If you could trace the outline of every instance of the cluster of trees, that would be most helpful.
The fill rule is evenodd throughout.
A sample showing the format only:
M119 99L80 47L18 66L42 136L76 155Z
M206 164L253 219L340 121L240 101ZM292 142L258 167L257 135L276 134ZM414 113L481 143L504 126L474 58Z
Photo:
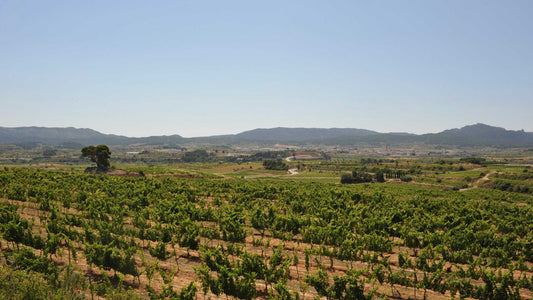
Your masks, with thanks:
M483 183L483 187L488 188L497 189L503 191L515 192L520 193L529 194L533 194L533 184L528 184L528 182L519 183L507 180L495 179Z
M478 157L469 157L465 158L462 158L458 161L468 163L482 165L480 164L484 164L488 161L484 158Z
M341 177L341 183L345 184L360 183L365 183L374 181L379 182L385 182L387 178L397 178L405 182L409 182L414 179L406 174L411 174L417 172L413 170L408 173L403 170L392 170L387 168L383 169L378 168L374 168L370 171L374 171L374 175L365 171L357 170L352 171L352 173L343 174Z
M211 161L214 159L214 155L209 153L205 150L198 149L198 150L191 151L189 152L185 152L184 156L180 159L184 162L190 163L191 162L206 162Z
M270 170L282 170L287 171L289 168L289 166L284 162L280 159L276 160L264 160L263 163L264 168Z
M248 156L249 161L255 161L274 160L278 160L292 155L293 153L290 151L261 151L263 152L258 152L251 154L253 155Z
M362 158L360 161L360 162L362 165L366 165L371 164L380 165L384 163L390 163L395 161L393 160L382 159L366 158Z
M490 180L483 183L483 187L487 188L496 189L503 191L515 192L520 193L529 194L533 194L533 183L530 182L533 177L533 173L528 172L528 169L524 169L524 172L517 174L512 174L496 173L491 175Z
M343 174L341 177L341 183L345 184L360 183L372 182L373 181L373 177L370 173L359 171L354 170L352 173L347 174Z

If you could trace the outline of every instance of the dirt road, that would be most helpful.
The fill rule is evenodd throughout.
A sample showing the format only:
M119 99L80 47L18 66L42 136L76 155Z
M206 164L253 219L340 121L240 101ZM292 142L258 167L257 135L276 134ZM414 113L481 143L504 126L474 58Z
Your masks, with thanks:
M491 171L488 173L483 177L475 181L471 186L467 188L461 189L458 191L466 191L471 189L478 188L480 183L484 182L489 180L489 176L495 173L495 171Z

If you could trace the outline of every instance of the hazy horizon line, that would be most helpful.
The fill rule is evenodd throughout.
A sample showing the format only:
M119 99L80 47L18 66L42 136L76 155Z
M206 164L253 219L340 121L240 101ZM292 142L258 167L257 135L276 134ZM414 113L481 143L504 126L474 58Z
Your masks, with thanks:
M236 135L245 132L256 130L264 130L281 128L286 129L349 129L366 130L375 132L378 134L410 134L419 135L440 133L447 130L458 129L469 126L478 125L484 125L492 127L501 128L510 131L521 131L530 132L523 129L511 129L501 126L492 125L480 122L464 125L459 127L447 128L434 132L424 132L394 131L380 131L367 128L355 127L322 127L288 126L256 127L251 129L241 130L234 133L218 133L202 135L186 136L179 133L167 133L143 135L132 135L116 133L111 133L101 130L89 127L79 126L42 126L38 125L16 126L0 126L0 127L12 129L21 128L37 128L60 129L64 129L68 128L79 129L92 130L102 134L109 135L122 136L130 138L142 138L160 136L170 136L177 135L183 138L195 138L216 137Z

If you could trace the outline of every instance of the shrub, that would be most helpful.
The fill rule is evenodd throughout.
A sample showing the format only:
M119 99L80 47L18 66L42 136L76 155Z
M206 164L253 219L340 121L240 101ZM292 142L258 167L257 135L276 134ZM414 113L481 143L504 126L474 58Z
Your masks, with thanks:
M383 172L379 171L381 172L377 172L375 175L377 183L378 182L385 182L385 180Z
M409 182L413 180L412 177L408 176L405 175L405 176L400 177L400 180L404 182Z
M470 157L466 158L462 158L461 157L460 162L465 162L475 164L481 164L485 162L486 162L486 160L485 158L473 157Z
M348 184L353 183L354 179L352 175L353 174L343 174L341 177L341 183L344 184Z

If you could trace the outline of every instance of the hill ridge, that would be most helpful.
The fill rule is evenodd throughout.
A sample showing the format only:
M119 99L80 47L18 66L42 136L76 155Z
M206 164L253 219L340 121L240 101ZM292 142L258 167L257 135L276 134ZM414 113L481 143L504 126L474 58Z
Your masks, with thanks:
M258 142L263 144L284 143L337 145L376 144L396 144L417 143L465 146L533 146L533 133L522 130L510 130L481 123L477 123L459 128L448 129L437 133L417 134L398 132L382 133L366 129L348 128L322 128L288 127L258 128L234 134L214 136L185 138L177 134L145 137L129 137L121 135L105 134L89 128L61 127L42 127L38 126L18 127L0 127L0 144L10 144L33 143L51 144L74 143L82 145L99 144L117 145L140 144L182 144L187 142L209 144L237 144Z

